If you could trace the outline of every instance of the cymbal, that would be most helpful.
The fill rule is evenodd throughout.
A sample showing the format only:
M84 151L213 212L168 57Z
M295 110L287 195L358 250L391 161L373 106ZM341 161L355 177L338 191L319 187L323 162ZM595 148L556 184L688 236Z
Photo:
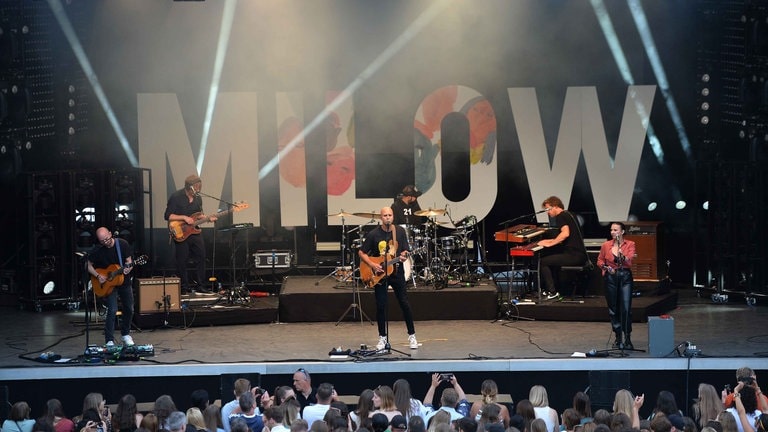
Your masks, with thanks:
M367 218L374 218L378 219L381 217L379 213L367 212L357 212L353 214L355 216Z
M341 211L342 212L326 215L329 217L347 217L354 216L354 214Z
M417 211L418 212L414 212L414 215L419 216L431 217L443 215L446 213L445 209L433 209L429 208L429 209Z

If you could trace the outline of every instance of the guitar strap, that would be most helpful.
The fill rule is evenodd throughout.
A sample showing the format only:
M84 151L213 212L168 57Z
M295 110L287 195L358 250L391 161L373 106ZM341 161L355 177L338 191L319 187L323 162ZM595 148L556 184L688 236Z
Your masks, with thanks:
M399 255L398 251L397 230L397 225L391 224L390 223L390 227L392 230L392 249L393 251L392 256L393 258L398 255Z
M119 264L122 269L123 266L123 261L121 252L120 243L118 238L115 239L115 244L117 252Z

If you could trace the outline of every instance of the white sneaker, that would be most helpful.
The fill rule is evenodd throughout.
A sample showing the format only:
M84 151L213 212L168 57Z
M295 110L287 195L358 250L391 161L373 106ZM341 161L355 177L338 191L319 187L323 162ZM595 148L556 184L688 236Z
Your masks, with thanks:
M382 350L386 348L387 338L386 336L380 336L377 344L376 347L377 350Z
M408 338L409 344L410 349L417 349L419 348L419 344L415 336L415 334L411 334Z
M550 300L559 298L560 296L561 295L557 292L553 292L555 293L548 293L545 295L546 299Z
M134 344L134 342L131 336L129 335L123 335L122 338L124 345L129 346L133 346Z
M109 341L107 342L106 342L105 346L108 347L114 347L115 345L114 341Z

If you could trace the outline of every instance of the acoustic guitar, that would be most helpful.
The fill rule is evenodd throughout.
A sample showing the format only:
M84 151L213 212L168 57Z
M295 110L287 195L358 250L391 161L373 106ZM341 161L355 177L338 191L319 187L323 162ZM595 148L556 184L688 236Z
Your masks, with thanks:
M372 267L365 262L362 262L359 268L361 280L367 288L372 288L376 285L387 275L392 275L394 272L394 264L400 261L399 256L386 255L388 256L373 257L369 257L371 261L386 269L386 271L378 274L374 272ZM421 253L426 250L426 246L424 246L414 250L407 254L408 255Z
M135 265L143 265L147 263L148 259L148 255L141 255L133 260L131 264L124 266L118 264L114 264L102 269L95 269L99 275L103 275L106 279L105 283L100 283L98 277L91 276L91 282L94 293L97 297L105 297L111 294L114 288L114 287L122 285L124 281L124 276L123 272L125 268L129 268Z
M235 203L232 208L217 213L213 215L204 216L199 212L193 214L190 217L195 220L193 224L188 224L183 221L170 221L168 225L171 237L178 243L183 242L192 235L199 234L201 231L200 224L210 222L210 219L214 217L218 218L227 214L247 209L249 206L246 202Z

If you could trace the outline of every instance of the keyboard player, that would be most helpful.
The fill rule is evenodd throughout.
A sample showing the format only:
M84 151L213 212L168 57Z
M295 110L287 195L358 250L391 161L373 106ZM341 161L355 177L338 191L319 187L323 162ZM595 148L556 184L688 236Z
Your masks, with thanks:
M542 207L550 218L550 226L557 228L556 237L538 241L538 246L544 246L540 253L540 273L542 288L542 296L548 299L558 298L559 275L561 266L576 266L586 264L587 256L580 228L573 214L564 209L563 202L557 196L552 196L543 200Z

